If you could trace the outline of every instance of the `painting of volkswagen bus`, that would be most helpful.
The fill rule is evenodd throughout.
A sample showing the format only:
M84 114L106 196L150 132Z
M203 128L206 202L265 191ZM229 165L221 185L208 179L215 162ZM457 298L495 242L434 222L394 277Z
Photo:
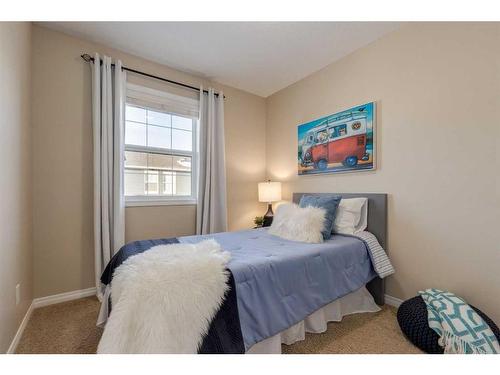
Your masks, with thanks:
M352 171L363 171L375 169L375 149L374 145L375 133L375 102L364 104L298 126L298 175L325 173L338 173Z

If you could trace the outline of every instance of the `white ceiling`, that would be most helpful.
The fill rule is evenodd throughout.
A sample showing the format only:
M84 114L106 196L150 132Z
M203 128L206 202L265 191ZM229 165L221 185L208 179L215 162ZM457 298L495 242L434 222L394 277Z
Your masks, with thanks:
M44 26L72 35L99 43L193 74L265 97L301 79L398 28L401 23L379 22L48 22L44 22Z

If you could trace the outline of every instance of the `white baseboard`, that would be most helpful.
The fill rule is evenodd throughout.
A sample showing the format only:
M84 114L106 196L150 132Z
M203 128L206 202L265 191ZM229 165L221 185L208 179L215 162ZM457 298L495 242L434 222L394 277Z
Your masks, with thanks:
M404 301L400 299L386 294L385 297L385 304L398 308L401 304Z
M64 302L86 297L92 296L96 295L96 287L91 288L63 293L39 298L35 298L33 301L33 307L36 308Z
M33 302L32 302L29 307L11 343L6 353L7 354L14 354L19 343L23 333L31 316L32 312L34 308Z

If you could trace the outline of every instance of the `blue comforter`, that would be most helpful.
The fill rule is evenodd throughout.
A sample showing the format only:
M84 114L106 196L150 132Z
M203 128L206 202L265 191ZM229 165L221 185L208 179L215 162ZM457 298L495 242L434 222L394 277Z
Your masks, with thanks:
M376 276L371 263L365 243L361 240L353 237L337 235L321 244L309 244L291 241L268 234L266 228L233 232L228 232L199 236L178 237L180 243L196 243L208 238L213 238L221 244L222 248L231 253L231 259L228 266L234 277L240 323L245 347L247 350L256 343L280 332L299 322L318 309L339 298L362 287Z

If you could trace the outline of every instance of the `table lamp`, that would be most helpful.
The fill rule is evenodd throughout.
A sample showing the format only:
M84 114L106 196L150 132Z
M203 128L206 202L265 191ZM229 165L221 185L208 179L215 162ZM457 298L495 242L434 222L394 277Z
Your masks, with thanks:
M281 182L272 182L269 180L265 182L258 183L258 190L259 202L263 202L268 203L268 209L264 217L263 226L266 227L271 225L273 219L272 202L281 201Z

